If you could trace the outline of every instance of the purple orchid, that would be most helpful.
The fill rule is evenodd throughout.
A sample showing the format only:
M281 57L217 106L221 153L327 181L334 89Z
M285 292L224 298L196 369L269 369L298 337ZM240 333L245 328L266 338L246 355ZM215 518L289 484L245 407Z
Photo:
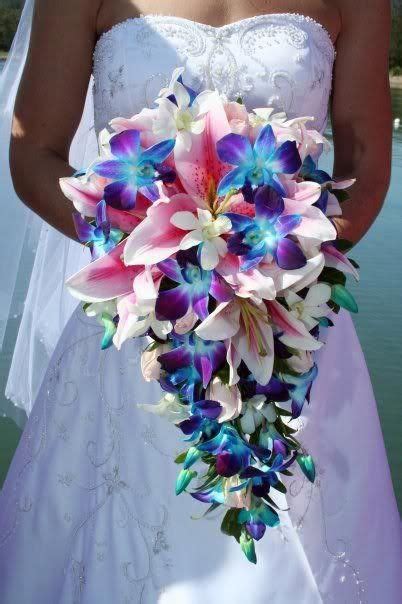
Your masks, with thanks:
M279 516L273 508L263 502L257 504L250 510L243 509L239 512L238 519L238 524L244 524L249 535L258 542L264 535L267 526L272 527L272 528L278 526L280 522Z
M277 454L270 465L264 465L260 468L250 466L240 473L240 477L247 485L252 484L252 493L257 497L263 498L268 496L271 487L275 488L279 481L278 473L282 472L292 465L296 460L297 454L294 454L290 459L285 462L282 454Z
M88 246L91 252L92 260L95 260L109 253L122 240L123 234L119 229L112 228L107 216L106 202L103 200L97 204L96 211L96 218L95 225L89 223L77 212L73 212L73 219L77 235L80 242Z
M299 417L302 411L305 401L309 402L309 399L312 386L318 374L318 369L315 364L308 372L300 375L291 375L285 374L281 375L282 380L286 383L292 403L292 417L295 418Z
M193 332L189 334L181 335L174 334L173 343L174 349L159 356L158 360L166 374L165 378L161 380L162 387L170 391L179 391L188 401L193 402L198 392L207 387L214 373L222 368L226 360L226 347L224 343L219 341L215 342L203 340Z
M257 187L268 183L282 195L286 195L278 174L294 174L301 167L301 159L295 141L287 141L277 148L275 135L271 126L267 124L261 131L253 146L248 138L238 134L230 133L217 142L217 152L221 161L236 167L224 176L218 185L218 194L222 196L227 194L231 190L237 190L243 187Z
M144 150L140 143L140 130L126 130L110 138L110 149L115 159L108 160L95 164L93 170L97 175L113 180L105 188L104 195L106 203L114 208L128 210L134 208L136 203L137 193L141 193L151 201L155 201L159 196L158 187L154 184L158 181L171 182L174 177L174 171L162 164L172 151L175 144L175 139L164 140Z
M219 425L216 421L222 411L222 407L219 402L211 400L201 400L191 404L191 409L192 415L187 419L181 422L178 426L184 434L190 436L190 441L202 434L208 438L210 438L216 434L219 430ZM187 459L187 469L190 463ZM196 459L198 455L194 455L194 459Z
M282 197L272 187L265 185L257 190L254 196L255 208L255 218L243 215L231 213L226 214L232 222L232 227L235 232L228 240L228 251L241 257L241 271L247 271L258 265L267 255L272 256L280 268L287 270L299 269L306 265L307 260L300 248L288 235L301 224L302 218L299 214L284 215L285 205Z
M223 424L219 433L213 439L197 445L199 451L211 453L216 456L216 470L219 475L226 477L234 476L249 465L251 459L252 449L247 442L242 439L235 428L227 424Z
M155 309L157 318L163 320L176 320L185 316L191 308L201 321L208 317L208 305L210 293L218 302L224 302L230 300L233 296L233 292L223 279L214 271L207 271L202 269L197 258L196 247L190 250L177 252L176 260L170 258L157 264L158 268L172 281L179 285L167 290L160 290Z

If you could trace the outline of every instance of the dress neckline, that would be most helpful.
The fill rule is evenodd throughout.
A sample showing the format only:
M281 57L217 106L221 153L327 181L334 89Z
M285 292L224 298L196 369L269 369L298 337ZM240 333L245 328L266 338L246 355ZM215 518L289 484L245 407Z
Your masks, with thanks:
M205 23L178 16L165 14L142 14L136 17L130 17L113 25L102 33L95 44L94 53L95 54L102 41L126 26L131 23L137 23L143 21L147 22L168 20L190 25L201 29L208 32L223 34L228 35L242 27L248 26L261 21L266 21L284 18L288 18L294 21L307 23L315 27L318 32L322 34L331 47L334 57L336 54L336 48L329 32L323 24L310 16L295 12L285 12L281 13L269 13L252 16L241 19L219 26L215 26Z

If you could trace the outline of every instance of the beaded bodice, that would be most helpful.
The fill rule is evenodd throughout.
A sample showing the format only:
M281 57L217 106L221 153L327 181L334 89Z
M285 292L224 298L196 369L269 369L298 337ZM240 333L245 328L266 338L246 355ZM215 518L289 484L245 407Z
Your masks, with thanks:
M289 117L312 115L315 119L315 127L320 130L325 129L335 53L334 46L326 29L312 18L292 13L254 16L222 27L215 27L172 16L149 15L126 20L104 33L97 42L94 54L94 96L95 126L98 133L113 117L130 117L146 106L151 106L160 89L168 84L174 67L185 66L184 82L196 90L216 89L232 101L240 96L249 108L272 106L287 113Z

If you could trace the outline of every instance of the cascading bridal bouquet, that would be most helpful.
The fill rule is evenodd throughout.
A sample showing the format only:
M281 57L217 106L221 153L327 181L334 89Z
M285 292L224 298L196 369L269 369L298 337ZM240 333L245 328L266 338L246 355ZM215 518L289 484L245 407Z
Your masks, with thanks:
M84 302L86 314L97 317L104 326L103 349L113 344L119 349L127 339L148 335L151 341L141 357L145 380L158 380L165 395L157 405L139 405L173 422L185 436L189 448L175 460L182 468L176 481L176 494L186 491L209 506L206 513L224 505L227 509L221 531L236 538L249 561L256 562L255 542L280 522L274 491L287 493L281 476L291 476L290 467L296 463L311 483L315 478L314 462L296 438L292 420L300 416L317 374L313 353L321 347L318 328L333 326L329 315L343 307L356 313L356 302L345 287L346 272L357 277L356 264L342 253L346 242L336 241L337 233L329 217L341 214L340 206L352 181L334 182L329 175L317 168L317 160L328 143L320 133L307 127L312 118L287 119L285 114L261 107L249 113L241 102L226 102L215 90L197 94L183 83L182 70L175 70L170 85L161 91L153 109L145 109L130 119L115 118L100 135L100 155L88 169L60 182L63 191L78 211L74 216L78 239L90 249L93 261L66 282L71 294Z

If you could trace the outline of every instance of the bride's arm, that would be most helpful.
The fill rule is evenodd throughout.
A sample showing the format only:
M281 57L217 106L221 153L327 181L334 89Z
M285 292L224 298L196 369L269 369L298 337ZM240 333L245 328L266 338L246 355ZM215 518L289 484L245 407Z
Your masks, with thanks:
M68 236L76 238L72 218L72 206L60 191L59 178L74 173L68 162L69 147L81 117L91 71L92 54L96 35L96 22L99 0L36 0L30 49L17 97L15 108L10 149L10 166L16 192L23 202L50 224Z
M390 3L385 0L343 0L339 3L342 20L342 30L337 42L337 57L335 66L332 108L332 122L334 138L335 159L334 172L336 177L356 177L358 182L351 188L351 199L342 205L343 217L334 220L340 237L356 243L367 232L381 209L388 189L391 169L392 137L392 122L388 58L390 35Z

